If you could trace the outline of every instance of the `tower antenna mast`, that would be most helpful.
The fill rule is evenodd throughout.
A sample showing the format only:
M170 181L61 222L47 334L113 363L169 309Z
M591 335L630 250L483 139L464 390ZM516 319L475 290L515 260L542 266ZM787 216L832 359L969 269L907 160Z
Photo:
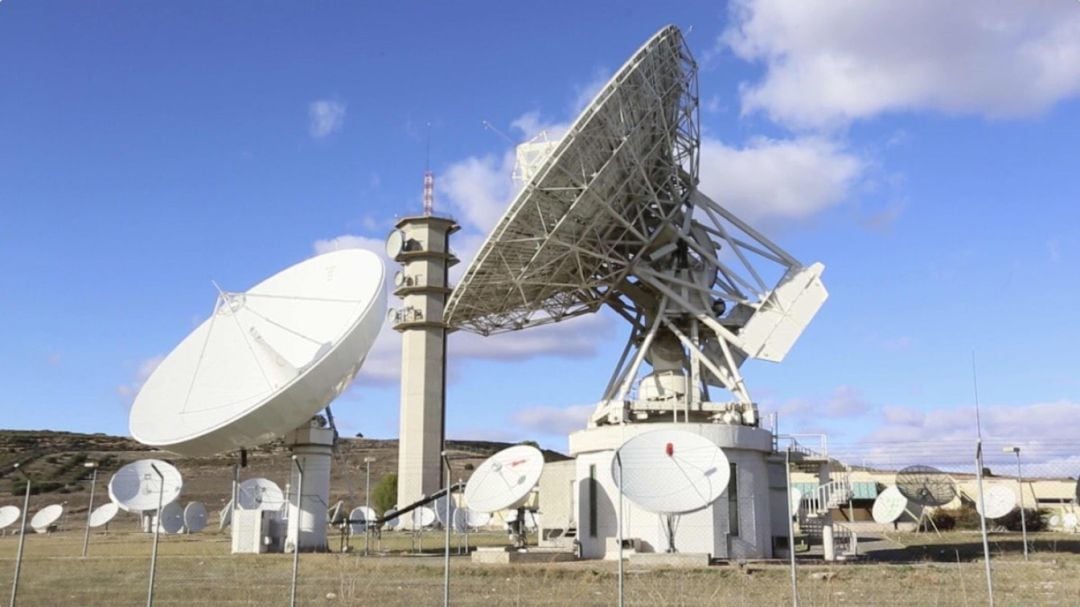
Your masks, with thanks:
M430 121L427 125L427 138L423 198L423 212L424 216L431 216L433 212L434 196L434 175L430 168L431 127Z

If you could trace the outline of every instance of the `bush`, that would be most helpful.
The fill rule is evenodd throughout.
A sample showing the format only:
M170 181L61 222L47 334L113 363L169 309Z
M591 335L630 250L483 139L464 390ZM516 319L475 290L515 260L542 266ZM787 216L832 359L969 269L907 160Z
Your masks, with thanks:
M923 523L923 530L932 530L935 528L940 531L945 531L953 529L957 526L957 518L951 513L944 510L938 509L929 517L933 524Z
M1017 509L1005 516L993 522L996 524L1002 526L1011 531L1021 531L1023 527L1021 523L1026 523L1027 532L1044 531L1047 525L1046 519L1049 515L1049 511L1028 508L1024 510L1024 522L1021 518L1021 511Z
M381 478L372 491L371 501L372 505L380 517L387 511L391 509L395 506L397 498L397 474L391 473Z

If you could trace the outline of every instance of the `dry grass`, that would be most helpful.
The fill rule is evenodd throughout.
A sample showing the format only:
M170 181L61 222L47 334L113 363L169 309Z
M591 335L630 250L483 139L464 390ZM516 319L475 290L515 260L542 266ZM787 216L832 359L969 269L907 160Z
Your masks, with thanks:
M117 606L145 604L151 538L142 534L118 532L92 538L90 559L79 558L82 536L77 530L48 536L28 535L18 605ZM156 604L165 605L283 605L288 603L291 555L229 556L226 536L214 533L194 536L162 536L159 555ZM985 585L981 562L940 562L864 563L801 566L799 589L802 605L985 605ZM437 554L360 557L355 554L302 555L298 603L304 605L368 605L417 607L442 603L442 561ZM614 605L616 582L614 563L594 561L547 565L477 566L458 556L452 560L452 602L456 605ZM781 563L682 570L627 567L626 596L628 605L666 606L685 605L790 605L788 571ZM994 563L998 605L1080 605L1080 557L1068 552L1048 553L1046 542L1027 565L1014 552L998 556ZM9 589L17 536L0 537L0 588ZM406 549L412 540L399 535L384 541L384 548ZM425 547L435 552L441 540L434 532L425 537ZM940 554L950 537L933 541L932 553ZM502 536L488 535L479 538L483 544L499 544ZM821 572L834 574L826 579L814 579ZM951 539L967 543L967 536Z

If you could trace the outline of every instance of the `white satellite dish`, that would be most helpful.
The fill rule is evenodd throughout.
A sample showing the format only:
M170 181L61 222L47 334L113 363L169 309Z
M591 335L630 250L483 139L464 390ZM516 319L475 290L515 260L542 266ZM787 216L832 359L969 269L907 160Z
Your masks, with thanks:
M676 26L661 29L615 74L557 142L530 142L519 156L530 157L516 173L526 182L487 238L446 303L443 321L451 327L486 335L553 323L596 312L606 304L631 323L627 347L591 420L593 425L620 424L637 414L686 410L687 420L758 426L757 410L739 368L749 358L781 362L827 298L820 263L805 265L699 190L700 132L696 64ZM702 406L710 385L730 391L736 402ZM642 361L653 367L651 373L639 378ZM635 398L629 398L635 381L639 384Z
M1001 483L993 483L988 486L984 492L982 501L985 505L985 514L981 502L976 498L976 509L979 514L984 514L987 519L997 519L1007 515L1017 508L1017 497L1015 491L1010 487Z
M184 508L183 515L183 526L188 533L197 533L201 531L206 527L208 520L208 512L204 504L200 502L191 502Z
M237 490L237 503L239 508L243 510L264 510L275 511L280 510L285 501L284 493L276 483L266 478L251 478L239 483Z
M538 449L529 445L518 445L504 449L491 456L477 467L468 481L464 493L464 501L471 512L493 512L505 509L518 507L528 496L539 480L544 464L543 453Z
M397 515L396 517L397 507L396 505L384 513L384 516L392 516L392 518L387 518L383 523L383 529L392 530L400 527L402 522Z
M447 507L448 497L444 495L435 500L432 506L434 512L438 523L441 525L447 525ZM453 524L455 515L458 509L451 499L449 502L449 517L450 524Z
M647 511L664 514L684 514L702 509L713 503L726 490L730 476L729 462L721 449L710 440L698 434L682 430L665 430L646 432L632 437L620 447L612 464L612 475L625 497Z
M790 511L793 516L797 515L800 511L803 495L801 490L797 488L791 488L790 493Z
M374 252L356 249L343 249L308 259L266 279L245 292L219 292L213 313L169 354L147 380L136 397L130 413L130 431L140 443L187 455L208 455L265 443L305 424L350 385L382 325L385 305L384 264Z
M168 534L176 534L181 532L184 527L184 511L179 502L173 501L162 508L158 522L159 529Z
M1062 517L1058 514L1053 514L1049 519L1048 523L1050 528L1060 528L1062 524Z
M349 522L348 527L350 535L360 535L366 533L367 522L368 520L366 510L362 507L356 507L351 510L348 516Z
M478 529L486 526L491 522L492 514L488 512L482 512L469 509L465 509L467 524L471 529Z
M462 533L466 532L469 526L469 518L467 509L461 508L452 509L452 530L457 533Z
M18 520L21 514L21 511L17 506L6 506L0 507L0 529L3 529L9 526Z
M159 493L161 506L171 503L178 497L183 486L182 476L174 466L162 460L152 459L144 459L132 462L119 469L111 478L108 487L109 497L123 510L129 512L145 512L156 511L159 506ZM159 471L164 480L157 475Z
M119 511L118 505L114 502L110 501L94 509L89 518L88 525L92 528L96 528L104 526L108 524L115 518Z
M1070 512L1063 515L1062 520L1062 526L1066 531L1074 532L1077 528L1078 524L1080 524L1080 518L1074 513Z
M434 511L430 508L426 506L421 506L410 512L413 529L418 529L430 527L435 523L437 519Z
M889 486L880 493L875 500L872 509L872 517L875 522L881 524L890 524L897 521L907 508L908 502L907 498L902 494L896 486Z
M64 509L61 504L52 504L43 508L39 511L31 518L30 525L33 530L38 533L47 533L50 527L58 521L63 514Z

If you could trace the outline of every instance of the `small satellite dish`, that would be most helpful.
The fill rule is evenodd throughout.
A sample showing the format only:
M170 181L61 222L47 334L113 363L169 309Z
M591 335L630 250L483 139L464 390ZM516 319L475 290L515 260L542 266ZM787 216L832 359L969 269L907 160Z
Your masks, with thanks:
M1048 523L1051 528L1060 528L1062 525L1062 517L1058 514L1053 514L1049 519Z
M712 504L727 488L730 475L729 462L721 449L706 437L683 430L665 430L648 431L631 438L621 446L612 462L612 475L625 497L647 511L665 514L680 514L700 510Z
M464 494L465 501L470 511L485 512L489 513L508 508L515 508L526 499L539 480L544 464L543 454L540 450L530 445L517 445L502 450L491 456L477 467L467 483Z
M6 506L0 507L0 529L3 529L9 526L18 520L21 514L21 511L17 506Z
M36 533L47 533L50 527L58 521L63 514L64 509L61 504L54 504L44 507L31 518L30 525Z
M88 524L92 528L97 528L109 524L115 518L119 511L118 505L111 501L96 508L90 515Z
M349 531L350 535L360 535L365 533L368 519L364 507L358 507L353 509L349 513Z
M875 522L881 524L890 524L896 521L903 513L907 507L908 500L899 490L896 486L889 486L878 495L874 502L872 509L872 517Z
M437 498L433 504L432 508L435 514L437 520L440 525L444 525L448 524L447 519L447 504L448 498L444 494L444 496ZM449 518L450 524L453 524L455 515L458 509L451 499L450 501L449 506Z
M997 519L1005 516L1013 511L1017 506L1017 499L1016 494L1011 487L1000 483L990 484L985 491L982 500L985 504L985 514L979 500L976 497L975 503L977 512L984 515L987 519Z
M484 527L490 523L492 517L491 513L477 511L469 509L465 509L467 524L471 529L478 529Z
M184 527L188 533L198 533L206 527L208 520L208 512L204 504L200 502L191 502L184 508L183 515L183 521Z
M243 510L264 510L275 511L280 510L285 502L285 497L283 492L277 484L267 478L252 478L239 483L237 491L237 503L239 508Z
M951 477L944 472L931 466L921 465L913 465L900 470L896 476L896 486L900 493L910 501L918 505L935 507L947 504L957 497L957 493L955 484Z
M437 521L435 513L432 509L426 506L422 506L415 509L410 513L412 518L412 525L414 529L425 528L432 526Z
M393 518L387 518L383 523L383 528L389 530L397 529L401 524L401 520L396 515L397 507L396 505L384 513L384 516Z
M144 444L187 455L209 455L266 443L306 423L351 384L381 327L386 303L385 265L375 253L358 249L343 249L314 257L283 270L244 292L219 292L213 313L165 358L141 388L130 411L131 436Z
M385 249L386 253L389 258L394 259L404 251L406 250L407 240L404 232L398 229L394 229L389 235L386 242Z
M169 534L176 534L181 532L184 527L183 509L177 501L173 501L163 507L160 514L159 525L160 530Z
M1066 530L1071 532L1075 531L1080 522L1080 518L1074 513L1070 512L1063 515L1062 520L1062 527Z
M132 462L119 469L110 480L108 488L110 498L123 510L129 512L139 512L156 511L159 506L159 492L162 505L169 504L179 496L183 485L181 474L174 466L162 460L154 459L144 459ZM165 481L154 470L155 465Z
M468 517L468 513L467 509L462 508L452 509L452 528L454 532L463 533L469 528Z

